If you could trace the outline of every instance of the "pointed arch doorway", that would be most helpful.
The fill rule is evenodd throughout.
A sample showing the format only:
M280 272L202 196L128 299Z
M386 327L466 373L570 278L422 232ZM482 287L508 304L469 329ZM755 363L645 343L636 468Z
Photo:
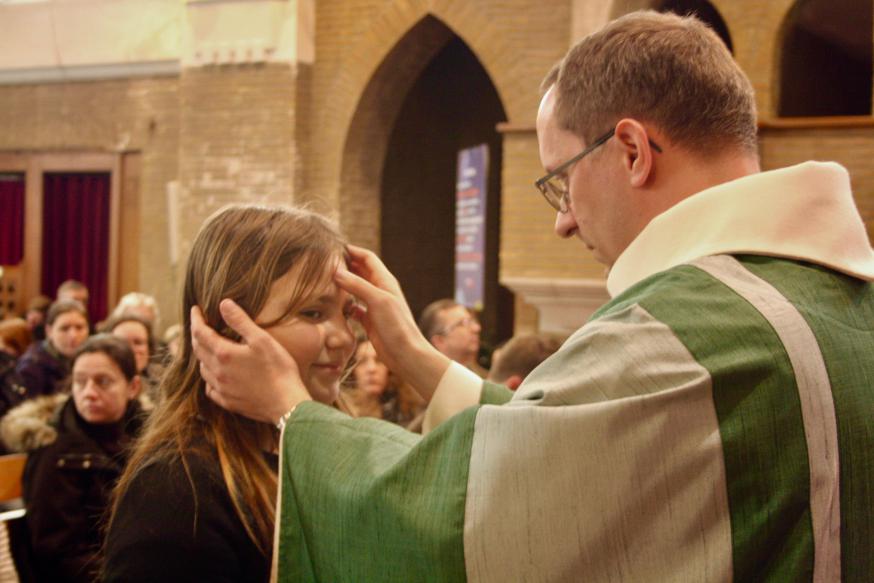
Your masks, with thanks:
M401 38L374 73L358 104L344 149L340 202L341 222L351 239L378 249L383 260L400 281L415 316L430 302L454 295L455 211L456 160L460 150L481 144L488 145L484 306L481 314L483 343L487 348L512 335L514 310L512 292L498 285L502 140L495 126L508 119L493 82L471 48L444 23L433 16L426 16Z

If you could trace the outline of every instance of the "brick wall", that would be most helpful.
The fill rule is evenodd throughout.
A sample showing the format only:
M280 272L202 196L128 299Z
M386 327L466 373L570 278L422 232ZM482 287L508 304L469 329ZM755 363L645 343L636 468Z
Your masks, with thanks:
M526 146L535 142L532 130L540 97L538 89L542 76L566 52L570 31L570 2L553 2L548 7L525 0L481 0L473 3L447 0L355 1L324 0L317 4L316 64L313 71L312 88L314 130L301 155L308 174L303 190L306 197L319 197L337 209L342 226L352 240L378 250L380 227L380 188L385 150L394 120L411 85L433 55L453 34L461 38L477 57L496 88L510 126L527 128ZM500 276L547 272L558 277L572 277L584 272L585 257L573 253L572 246L550 236L548 209L531 187L540 170L536 148L509 147L505 139L502 192L502 220L514 215L515 201L523 201L518 217L526 226L519 231L501 225ZM517 326L532 327L532 313L517 301ZM541 220L535 223L525 204L536 207ZM536 247L538 254L512 255L526 248ZM515 261L509 272L506 261ZM544 257L552 263L543 268ZM429 220L420 216L408 220Z
M308 195L321 197L340 207L341 219L352 238L373 246L379 242L367 227L373 220L358 224L354 217L378 217L378 181L381 174L381 156L394 118L408 88L446 37L447 29L462 38L478 58L494 82L510 122L533 124L539 97L536 90L540 77L567 49L568 3L558 3L548 11L530 0L459 2L447 0L416 0L392 2L371 0L350 1L326 0L317 4L316 66L313 73L312 100L320 106L312 112L316 127L304 156L309 178L303 189ZM417 41L399 52L389 53L406 32L429 15L438 20L416 28Z
M874 167L871 162L874 157L874 126L847 128L822 126L805 128L766 128L761 131L761 153L762 165L764 169L780 168L809 160L834 161L841 163L849 170L853 191L857 205L866 224L870 239L874 233Z
M138 277L123 277L127 292L133 288L157 296L166 326L180 319L179 301L185 260L192 239L204 218L228 202L293 202L296 158L295 129L296 72L289 65L248 66L185 69L179 77L13 86L0 86L0 151L130 151L139 152L139 221L137 254ZM168 185L178 183L180 196L178 266L171 265L167 195Z
M0 151L44 152L49 151L77 152L94 151L142 151L142 164L140 175L140 205L139 286L141 290L157 297L164 312L169 312L174 302L176 284L172 270L168 269L169 257L166 217L165 184L177 177L179 122L179 107L178 80L172 77L71 83L55 83L0 87ZM121 293L132 290L122 288Z
M471 48L494 84L506 114L503 141L500 277L603 279L603 270L576 241L561 241L551 233L554 216L531 185L542 172L533 128L542 76L568 50L573 30L591 30L601 23L593 21L658 4L649 0L613 0L605 10L583 10L590 0L539 2L528 0L320 0L316 3L315 62L311 65L225 66L183 70L178 77L0 87L0 151L138 151L140 220L138 254L139 288L158 297L167 324L176 319L181 270L171 268L167 218L167 184L177 182L180 199L180 260L183 264L192 238L205 216L229 201L315 202L315 208L337 216L352 240L378 249L380 228L380 184L388 139L402 102L419 73L454 34ZM874 152L873 128L823 128L762 130L762 165L772 168L810 158L839 160L850 169L858 203L870 228L874 223L874 174L869 168ZM754 82L761 117L767 121L775 116L777 66L785 20L794 0L712 0L730 30L738 62ZM529 328L536 325L528 308L517 300L517 323Z
M180 256L185 257L202 221L220 207L237 202L291 203L294 199L295 135L295 74L293 68L285 65L244 65L183 69L180 81L180 100L179 179L181 190L180 213L183 218L181 225Z

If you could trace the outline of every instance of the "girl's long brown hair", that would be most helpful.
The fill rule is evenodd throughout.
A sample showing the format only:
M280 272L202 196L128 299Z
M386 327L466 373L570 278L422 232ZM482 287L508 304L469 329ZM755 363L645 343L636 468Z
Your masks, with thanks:
M161 382L159 403L150 418L113 495L111 522L117 508L138 472L150 462L181 460L193 490L194 486L186 459L187 455L210 455L210 451L196 452L199 443L216 450L221 472L237 514L251 539L266 557L272 549L277 479L264 457L265 448L275 447L278 437L274 427L247 419L227 411L206 398L205 387L191 343L190 308L195 305L200 307L208 324L221 334L235 340L240 339L220 317L219 301L230 297L254 318L264 306L273 282L294 267L299 267L299 274L286 314L275 323L291 314L305 298L326 280L327 267L343 255L345 243L333 225L321 216L300 209L236 205L220 210L205 222L194 242L187 266L182 312L183 328L180 351Z

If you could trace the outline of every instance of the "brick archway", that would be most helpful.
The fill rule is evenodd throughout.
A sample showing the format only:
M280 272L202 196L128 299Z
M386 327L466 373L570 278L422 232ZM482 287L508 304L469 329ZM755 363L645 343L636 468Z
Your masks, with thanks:
M507 44L505 32L482 14L479 7L447 0L426 2L425 0L392 3L368 22L368 30L348 51L329 92L331 101L319 105L331 124L347 129L331 155L313 161L315 170L325 180L317 180L318 195L333 200L343 229L351 240L374 249L379 249L380 185L383 161L393 122L410 87L434 55L455 35L462 39L474 53L495 86L509 120L533 117L539 97L535 87L526 83L527 76L518 72L520 60L517 51Z
M848 3L845 10L835 10L832 4L823 0L796 1L784 16L777 39L774 62L775 74L774 110L779 117L867 116L871 114L871 61L871 31L872 13L871 2Z
M380 199L383 167L389 139L395 120L409 89L433 57L453 37L453 32L436 18L428 15L407 31L379 65L362 93L349 127L343 147L340 174L339 207L340 223L350 239L374 250L379 250L380 244L379 236L381 216Z

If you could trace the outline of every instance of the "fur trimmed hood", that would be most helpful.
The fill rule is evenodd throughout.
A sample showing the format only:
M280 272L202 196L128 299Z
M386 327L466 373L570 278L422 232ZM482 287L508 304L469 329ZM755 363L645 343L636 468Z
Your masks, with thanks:
M47 446L55 442L58 434L57 427L60 414L64 406L70 398L69 394L62 393L27 400L9 411L0 421L0 438L10 451L16 453L27 453L36 449ZM154 406L150 398L142 392L137 398L141 411L148 412L152 410Z
M28 400L9 411L0 422L0 437L10 451L18 453L26 453L51 444L57 439L56 418L70 396L66 394L57 394Z

